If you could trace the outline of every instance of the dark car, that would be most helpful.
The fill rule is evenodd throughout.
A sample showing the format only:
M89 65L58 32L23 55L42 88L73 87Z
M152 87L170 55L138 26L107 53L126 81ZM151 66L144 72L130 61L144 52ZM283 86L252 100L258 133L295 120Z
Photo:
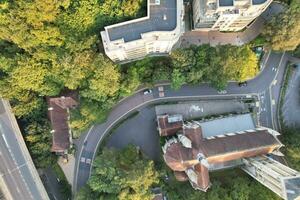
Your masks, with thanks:
M245 81L246 82L242 82L238 83L239 87L243 87L247 86L247 82Z

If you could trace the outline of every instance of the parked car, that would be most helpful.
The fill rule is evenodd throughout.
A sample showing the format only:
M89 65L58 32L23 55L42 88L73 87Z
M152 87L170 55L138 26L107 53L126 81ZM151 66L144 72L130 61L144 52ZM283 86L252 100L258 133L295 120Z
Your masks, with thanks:
M142 92L144 93L142 94L147 95L152 93L152 90L151 89L147 89Z
M243 87L247 86L247 82L246 81L244 82L240 82L238 83L239 87Z
M218 94L226 94L228 92L225 90L222 90L218 91Z

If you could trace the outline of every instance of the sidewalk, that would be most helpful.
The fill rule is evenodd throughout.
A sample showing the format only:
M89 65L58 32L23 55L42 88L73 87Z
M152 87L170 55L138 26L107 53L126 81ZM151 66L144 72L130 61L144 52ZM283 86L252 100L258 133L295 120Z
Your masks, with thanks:
M58 161L59 166L60 166L64 173L67 179L67 180L72 187L73 187L74 170L75 166L75 160L74 155L68 154L68 162L66 163L64 163L62 158L60 157Z

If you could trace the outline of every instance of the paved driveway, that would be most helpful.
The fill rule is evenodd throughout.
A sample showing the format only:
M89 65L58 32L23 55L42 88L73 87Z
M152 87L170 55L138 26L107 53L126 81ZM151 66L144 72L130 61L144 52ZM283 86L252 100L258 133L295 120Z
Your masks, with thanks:
M155 112L155 108L152 106L151 106L141 109L138 115L128 120L116 129L113 134L109 139L107 145L108 147L123 148L129 144L133 144L140 147L143 152L150 158L154 160L158 160L160 153L159 136L157 130L157 125L155 119L156 117Z
M290 127L296 127L300 128L300 66L298 66L293 73L290 79L284 100L284 103L282 109L283 118L284 124Z
M160 105L156 106L156 111L157 115L161 115L165 113L172 114L182 114L184 119L186 120L197 119L202 118L206 116L226 114L233 113L244 113L249 112L248 105L236 99L231 99L229 100L218 100L196 101L191 101L189 102L187 101L176 104Z

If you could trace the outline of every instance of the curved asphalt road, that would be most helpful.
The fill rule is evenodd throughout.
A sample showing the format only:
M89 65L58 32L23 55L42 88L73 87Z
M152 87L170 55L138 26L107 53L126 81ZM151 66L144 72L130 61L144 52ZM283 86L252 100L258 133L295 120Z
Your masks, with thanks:
M172 99L187 100L205 98L212 98L237 97L253 95L257 96L260 102L259 119L260 125L272 128L277 129L277 109L276 105L279 99L280 90L286 64L289 59L288 55L284 53L275 53L273 52L266 55L265 61L263 64L264 68L258 76L253 79L248 81L248 85L245 87L240 87L234 82L230 82L227 88L227 95L218 94L217 90L211 87L207 84L203 84L194 86L188 85L183 86L181 89L174 91L167 85L164 86L164 97L160 98L158 95L158 89L156 86L153 90L153 94L148 95L144 95L141 91L123 100L116 106L114 108L109 115L106 122L92 127L86 134L82 135L81 139L77 145L76 162L73 188L74 192L85 184L90 176L91 164L85 160L89 159L93 160L99 144L112 127L131 113L144 106L155 103Z

